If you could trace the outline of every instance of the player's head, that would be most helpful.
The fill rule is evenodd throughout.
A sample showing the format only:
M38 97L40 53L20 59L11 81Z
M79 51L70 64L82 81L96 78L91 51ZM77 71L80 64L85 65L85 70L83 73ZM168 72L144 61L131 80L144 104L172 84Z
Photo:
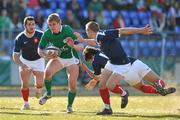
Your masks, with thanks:
M61 24L61 20L60 16L56 13L53 13L49 15L47 21L49 27L52 31L54 33L59 33L60 31Z
M92 62L94 59L94 57L97 51L97 49L93 47L88 46L87 45L83 51L83 54L85 61L90 62Z
M97 33L100 29L99 24L97 22L91 21L87 23L85 27L87 36L90 38L95 38Z
M28 16L24 18L24 23L23 21L24 27L26 32L30 34L34 33L35 29L35 20L33 16Z

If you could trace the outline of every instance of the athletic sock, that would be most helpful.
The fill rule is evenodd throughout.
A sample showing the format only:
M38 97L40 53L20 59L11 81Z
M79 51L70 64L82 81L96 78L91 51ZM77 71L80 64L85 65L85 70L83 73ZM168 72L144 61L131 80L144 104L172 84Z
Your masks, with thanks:
M126 95L126 91L119 85L117 85L113 88L114 89L110 91L116 94L120 94L121 96L125 96Z
M47 95L50 96L51 96L51 92L52 80L44 80L44 83L47 91Z
M69 91L68 94L68 103L67 107L72 107L72 105L74 101L76 94L76 92L74 91Z
M104 104L104 108L106 109L110 109L111 108L110 104Z
M29 88L25 89L21 89L21 94L23 98L24 101L27 102L28 102L29 94Z
M159 85L163 88L165 87L165 83L164 80L158 80L157 83Z
M106 104L110 105L110 96L109 91L106 87L105 89L99 89L99 93L105 105Z
M140 89L142 92L147 93L157 93L157 91L153 86L149 85L143 85Z

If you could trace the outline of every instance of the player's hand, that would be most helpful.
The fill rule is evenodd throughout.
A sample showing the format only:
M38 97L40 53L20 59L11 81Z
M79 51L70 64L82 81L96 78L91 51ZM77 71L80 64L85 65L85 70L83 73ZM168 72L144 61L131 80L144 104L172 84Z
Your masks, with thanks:
M74 32L75 35L78 39L78 41L83 42L84 42L84 40L80 33L76 32Z
M73 47L74 47L74 41L71 37L67 37L66 39L67 43L68 46Z
M146 26L142 28L143 30L143 34L145 35L149 35L153 33L152 27L148 24Z
M46 54L46 60L55 59L58 57L57 53L53 52L50 52L50 54L49 52L47 56Z
M88 84L85 86L87 90L94 90L92 89L96 86L97 82L97 81L93 79L91 80L90 80Z

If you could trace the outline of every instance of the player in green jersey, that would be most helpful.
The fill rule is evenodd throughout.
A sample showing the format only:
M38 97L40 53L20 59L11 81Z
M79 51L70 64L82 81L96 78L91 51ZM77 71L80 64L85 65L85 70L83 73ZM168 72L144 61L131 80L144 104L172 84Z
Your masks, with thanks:
M40 56L46 58L46 54L45 54L44 50L47 46L51 45L55 47L59 48L59 52L58 56L55 54L51 54L47 56L49 60L46 66L44 74L44 81L45 87L47 91L40 99L38 103L42 105L45 104L48 99L51 98L51 88L52 76L57 72L63 68L65 67L67 72L69 87L68 98L67 113L71 113L73 112L72 107L73 102L76 95L76 84L79 73L79 68L78 63L79 65L79 60L77 56L77 52L75 52L83 49L83 45L81 44L77 44L71 43L72 41L69 43L68 39L73 39L73 40L77 39L72 30L70 26L66 25L61 25L61 20L60 16L56 13L53 13L48 16L47 22L49 27L43 34L39 44L38 52Z

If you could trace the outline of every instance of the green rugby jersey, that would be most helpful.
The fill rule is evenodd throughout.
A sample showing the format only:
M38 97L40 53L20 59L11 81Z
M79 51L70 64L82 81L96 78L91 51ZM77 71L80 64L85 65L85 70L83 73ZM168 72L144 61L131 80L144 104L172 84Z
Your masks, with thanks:
M70 37L74 40L78 38L73 34L73 31L71 27L67 25L62 25L62 27L60 31L61 32L57 34L53 34L51 30L49 29L44 32L41 38L39 45L40 48L43 49L50 45L57 47L60 49L59 54L60 52L59 57L64 58L72 58L72 56L75 56L77 59L78 57L77 51L73 49L66 44L65 38Z

